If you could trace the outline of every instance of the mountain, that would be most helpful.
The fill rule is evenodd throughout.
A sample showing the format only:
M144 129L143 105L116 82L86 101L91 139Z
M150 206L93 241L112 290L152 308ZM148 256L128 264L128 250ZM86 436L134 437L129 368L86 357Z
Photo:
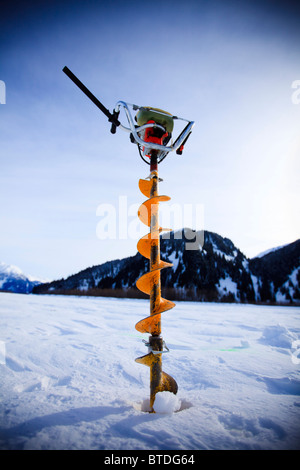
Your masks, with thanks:
M4 291L18 293L31 293L34 287L41 283L41 281L35 280L31 276L27 276L17 267L12 265L8 265L0 261L0 291Z
M280 303L291 302L300 302L300 239L290 244L269 251L262 256L256 257L250 260L249 267L253 275L254 282L259 282L259 290L260 300Z
M232 241L213 232L193 232L189 228L175 232L167 233L161 236L161 259L174 263L173 267L161 270L162 295L169 299L207 301L241 302L300 303L300 240L272 251L260 257L249 259L234 245ZM136 280L143 274L149 270L149 261L138 253L134 256L109 262L88 268L67 278L40 285L33 288L33 293L100 295L130 297L145 297L135 286ZM193 235L195 242L192 249L190 249ZM198 241L204 239L204 244Z

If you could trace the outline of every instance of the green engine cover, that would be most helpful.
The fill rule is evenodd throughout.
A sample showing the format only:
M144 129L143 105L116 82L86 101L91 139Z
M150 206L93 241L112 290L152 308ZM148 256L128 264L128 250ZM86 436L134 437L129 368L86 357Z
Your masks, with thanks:
M152 120L156 123L161 125L165 128L167 132L172 133L174 125L173 118L171 114L157 108L145 107L141 107L136 115L137 125L141 126L145 124L150 120Z

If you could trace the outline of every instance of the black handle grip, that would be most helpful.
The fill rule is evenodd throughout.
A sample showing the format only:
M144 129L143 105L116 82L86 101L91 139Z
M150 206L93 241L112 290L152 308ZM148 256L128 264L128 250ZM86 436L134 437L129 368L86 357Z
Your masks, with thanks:
M65 66L62 70L83 92L108 118L110 122L112 122L115 127L119 126L120 124L115 114L111 114L109 110L100 102L76 76Z
M191 133L191 130L184 140L179 149L177 149L176 154L181 155L182 155L183 146L184 146ZM181 137L185 132L189 126L190 124L190 122L189 122L182 131L175 141L173 145L175 146Z
M113 134L117 133L116 132L117 124L115 123L119 122L118 119L120 111L118 111L118 112L114 110L113 112L112 119L109 119L110 123L111 121L112 123L110 131Z
M182 155L183 150L184 146L188 139L191 134L191 132L190 132L185 139L181 145L179 149L177 149L176 154L181 155Z

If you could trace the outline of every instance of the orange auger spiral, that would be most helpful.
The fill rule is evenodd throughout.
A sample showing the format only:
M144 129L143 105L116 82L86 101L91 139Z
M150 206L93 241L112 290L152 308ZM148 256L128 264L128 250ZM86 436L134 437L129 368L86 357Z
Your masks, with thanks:
M170 376L162 371L162 356L164 344L161 334L161 313L171 309L176 305L174 303L161 297L161 269L172 266L172 264L165 262L160 259L160 233L166 229L162 229L159 225L159 203L163 201L168 201L171 197L158 195L158 172L155 170L151 172L149 180L140 179L139 184L139 188L143 194L148 198L139 208L138 215L141 221L146 225L150 227L150 232L139 240L137 248L141 255L150 260L150 271L139 278L136 284L138 289L150 296L150 315L137 323L135 327L140 333L150 333L148 345L150 350L148 354L136 359L136 362L146 365L150 368L150 409L152 413L156 392L169 391L176 394L178 389L176 381Z

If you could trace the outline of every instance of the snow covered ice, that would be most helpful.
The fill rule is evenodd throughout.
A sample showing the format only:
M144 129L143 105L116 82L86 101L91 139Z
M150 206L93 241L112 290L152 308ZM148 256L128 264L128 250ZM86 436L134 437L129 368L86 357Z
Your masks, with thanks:
M166 392L158 394L155 401L156 413L148 414L149 394L149 369L133 360L148 352L141 339L149 339L135 330L135 324L149 312L149 302L142 300L62 296L43 296L0 293L0 404L0 449L85 449L134 450L259 449L300 449L300 342L299 307L290 307L182 302L177 302L175 309L162 315L162 335L171 352L163 355L163 370L176 379L179 389L177 397Z

